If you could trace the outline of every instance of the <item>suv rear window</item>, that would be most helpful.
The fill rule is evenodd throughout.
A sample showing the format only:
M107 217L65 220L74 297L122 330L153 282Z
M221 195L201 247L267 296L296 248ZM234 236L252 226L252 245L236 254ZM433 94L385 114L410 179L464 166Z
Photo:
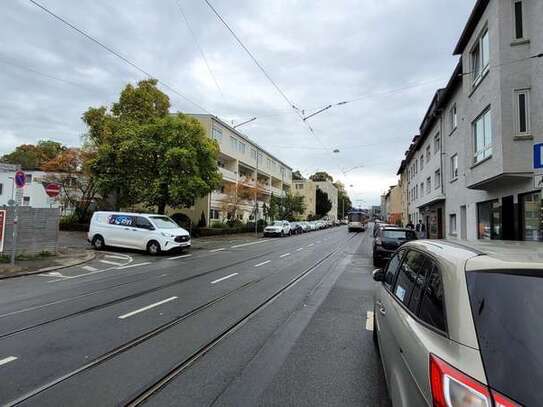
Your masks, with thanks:
M413 240L415 236L414 232L410 231L396 230L386 230L386 228L383 232L383 238L388 239L398 239Z
M489 386L512 399L526 406L543 406L543 353L541 349L543 342L543 280L541 271L527 271L513 273L505 271L497 272L467 272L467 280L473 317Z

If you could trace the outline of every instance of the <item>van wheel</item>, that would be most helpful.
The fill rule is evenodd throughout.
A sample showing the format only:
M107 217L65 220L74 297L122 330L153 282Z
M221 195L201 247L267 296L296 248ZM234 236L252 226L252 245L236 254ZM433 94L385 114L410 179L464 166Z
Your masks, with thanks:
M156 255L160 254L161 250L160 245L157 241L153 240L147 244L147 250L148 254L152 255Z
M105 247L105 243L103 237L100 235L96 235L92 240L92 246L97 250L103 250Z

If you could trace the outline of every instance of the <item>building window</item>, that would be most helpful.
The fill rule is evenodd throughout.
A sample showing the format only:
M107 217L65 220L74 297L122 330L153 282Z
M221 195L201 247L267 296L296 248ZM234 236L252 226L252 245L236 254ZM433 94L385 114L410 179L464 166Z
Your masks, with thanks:
M303 190L304 189L304 185L302 184L295 184L295 189L299 190Z
M25 174L25 184L31 184L32 182L32 174Z
M457 113L457 107L454 103L449 112L449 124L451 132L456 129L458 124Z
M415 199L419 199L418 198L419 193L418 190L419 192L418 187L419 189L418 185L418 183L415 187Z
M529 89L522 90L516 90L514 93L514 106L516 114L515 115L515 131L517 135L528 134L530 131L530 110Z
M458 154L454 154L450 159L451 163L451 180L453 180L457 179L458 175Z
M263 163L263 154L259 152L258 155L258 163Z
M22 206L29 206L30 204L30 197L28 196L24 196L23 199Z
M231 147L232 151L236 151L237 149L237 143L238 143L236 138L232 136L230 138Z
M268 169L272 168L271 167L271 159L267 158L266 164Z
M246 146L245 143L239 142L238 143L238 151L242 154L244 155L246 150Z
M440 137L439 132L434 138L434 154L437 154L440 150Z
M431 191L431 177L427 177L426 182L426 194L429 194Z
M3 191L3 184L0 183L0 195L2 195Z
M526 241L543 241L543 203L540 191L519 196L519 203L521 207L522 219L522 238Z
M456 214L450 214L449 217L449 231L451 235L456 235L457 233L457 229Z
M210 209L210 219L212 220L216 220L220 219L220 217L219 210L215 209Z
M420 158L420 167L421 171L423 170L424 166L424 153Z
M474 85L478 83L487 71L489 66L490 52L489 33L487 29L481 36L475 45L471 52L471 66L473 82Z
M501 206L498 200L491 201L483 202L477 204L478 226L478 239L487 240L494 240L501 239Z
M427 145L426 150L426 162L428 163L430 161L431 155L431 149L430 145Z
M418 161L415 161L415 174L419 173L418 172Z
M434 178L434 188L436 189L440 188L441 184L441 173L439 169L435 171Z
M256 160L256 150L253 148L251 148L251 158L255 160Z
M221 129L216 127L212 127L212 138L217 141L219 142L222 141L223 134Z
M514 39L519 40L524 38L524 30L523 7L523 0L515 0L514 3Z
M492 155L492 140L491 117L491 113L490 109L488 109L478 117L472 124L473 130L474 149L473 162L476 163Z

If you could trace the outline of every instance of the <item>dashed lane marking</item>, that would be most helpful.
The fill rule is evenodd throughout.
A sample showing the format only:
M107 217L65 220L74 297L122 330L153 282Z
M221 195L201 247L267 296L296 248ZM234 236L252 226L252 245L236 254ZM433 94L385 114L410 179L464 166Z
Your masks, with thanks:
M116 269L122 270L123 269L125 269L132 268L142 266L151 264L151 262L141 262L143 263L129 264L131 265L121 266Z
M220 248L216 249L210 250L210 252L218 252L226 250L225 248Z
M228 279L237 275L239 274L237 273L233 273L231 274L226 276L218 279L211 282L211 284L215 284L227 279Z
M81 268L87 271L91 271L90 272L98 270L97 268L91 266L85 265L86 266L82 266Z
M366 323L365 326L366 330L371 331L373 331L374 327L374 313L371 311L367 311Z
M261 263L257 263L259 264L254 265L254 267L258 267L262 266L271 262L271 260L268 260Z
M312 244L307 245L307 247L311 247L314 246L314 243L310 243Z
M164 300L149 305L133 311L123 315L119 316L118 315L118 319L124 319L156 307L163 304L174 300L178 298L177 296L173 296Z
M290 253L286 253L284 254L279 256L280 258L284 258L285 257L290 256Z
M184 254L186 255L181 255L168 258L168 260L174 260L184 258L190 257L193 255L191 254Z
M299 252L299 251L303 250L303 246L302 248L299 248L295 251Z
M0 366L7 364L18 359L18 358L14 356L10 356L2 359L0 359Z
M264 239L266 240L261 240L253 242L245 243L232 246L230 247L233 248L237 248L249 246L258 244L269 241L269 239Z

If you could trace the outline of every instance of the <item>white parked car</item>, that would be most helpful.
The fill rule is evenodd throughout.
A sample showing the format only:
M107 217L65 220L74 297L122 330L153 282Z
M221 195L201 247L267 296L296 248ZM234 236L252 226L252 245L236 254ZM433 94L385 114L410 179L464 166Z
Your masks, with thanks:
M264 236L286 236L291 235L291 227L289 221L279 220L278 221L274 221L271 225L267 226L264 230Z
M91 219L88 235L89 242L98 250L103 249L106 245L109 246L145 250L152 255L156 255L163 251L167 251L176 248L191 248L191 238L189 232L178 225L169 216L152 214L111 212L95 212Z

